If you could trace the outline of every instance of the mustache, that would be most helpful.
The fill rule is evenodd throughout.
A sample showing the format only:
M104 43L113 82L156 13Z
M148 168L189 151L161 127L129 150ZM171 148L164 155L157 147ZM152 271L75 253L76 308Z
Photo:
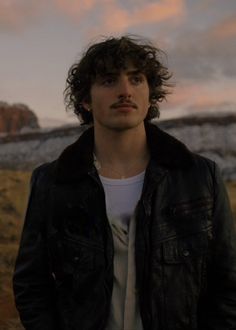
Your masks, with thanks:
M124 106L132 107L136 109L138 108L136 104L135 103L128 100L123 100L116 102L111 105L110 107L115 109L121 107L126 107Z

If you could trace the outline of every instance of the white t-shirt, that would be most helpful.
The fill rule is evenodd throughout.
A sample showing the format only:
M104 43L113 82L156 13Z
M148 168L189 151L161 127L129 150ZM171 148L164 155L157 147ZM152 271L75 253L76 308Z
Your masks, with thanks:
M120 225L128 229L131 216L134 214L135 208L139 199L141 195L145 173L145 170L143 172L135 176L124 179L112 179L101 176L100 177L102 183L105 191L106 201L106 206L107 214L109 218L117 218L117 221L120 221Z
M107 330L143 330L139 309L136 287L135 258L135 222L134 213L137 203L140 198L142 190L145 172L139 173L139 175L125 179L111 179L100 176L104 189L106 198L106 206L107 214L112 230L114 245L114 276L112 297L110 315L108 322Z

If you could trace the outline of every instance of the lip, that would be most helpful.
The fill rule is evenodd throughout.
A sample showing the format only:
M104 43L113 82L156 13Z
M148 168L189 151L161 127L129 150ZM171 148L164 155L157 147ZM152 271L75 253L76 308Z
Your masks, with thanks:
M118 103L113 105L110 107L117 109L124 110L128 111L127 110L137 109L137 106L135 104L131 103Z
M134 108L132 107L118 107L115 109L117 113L121 113L126 114L130 113L134 111Z

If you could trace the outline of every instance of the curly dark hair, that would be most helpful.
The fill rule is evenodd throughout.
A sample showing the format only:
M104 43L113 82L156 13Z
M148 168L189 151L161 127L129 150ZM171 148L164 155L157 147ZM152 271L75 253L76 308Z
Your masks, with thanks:
M119 38L110 37L101 42L91 45L83 55L80 61L71 66L68 73L66 88L64 92L64 98L66 109L73 109L74 113L82 120L82 124L89 124L93 122L93 118L92 113L86 110L83 106L82 102L89 102L90 98L90 93L91 87L97 76L103 76L113 68L120 70L124 68L127 61L131 61L136 68L145 74L148 82L150 93L149 99L151 106L149 107L145 122L159 116L159 103L163 101L169 92L169 88L172 84L167 81L172 76L167 67L161 63L164 53L163 51L155 47L147 40L143 40L129 36L123 36Z

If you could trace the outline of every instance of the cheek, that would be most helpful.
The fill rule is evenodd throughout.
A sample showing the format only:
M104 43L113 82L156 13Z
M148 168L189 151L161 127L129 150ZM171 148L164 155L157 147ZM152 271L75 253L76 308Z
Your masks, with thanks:
M102 97L99 95L97 95L92 98L91 106L93 113L94 117L97 117L102 116L106 114L108 107L109 109L109 104L106 98L107 97L102 96Z
M140 99L142 99L144 106L145 106L149 107L150 103L149 96L149 90L145 90L147 91L143 91L143 93L140 93Z
M139 96L140 94L140 98L142 98L144 103L148 104L149 106L150 101L149 103L150 93L148 85L145 85L140 91Z
M99 93L95 92L97 93L91 92L91 105L93 109L97 109L96 108L101 106L101 102L102 98L100 97Z
M107 105L109 101L110 98L111 100L111 93L106 92L102 89L98 88L94 89L92 87L91 92L91 104L94 105L98 105L103 107Z

